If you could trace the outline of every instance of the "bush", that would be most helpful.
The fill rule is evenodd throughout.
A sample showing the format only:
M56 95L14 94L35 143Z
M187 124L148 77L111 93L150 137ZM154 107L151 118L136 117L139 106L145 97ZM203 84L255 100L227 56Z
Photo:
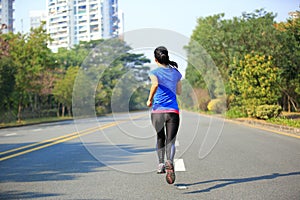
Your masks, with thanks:
M102 115L106 113L106 110L104 106L96 106L96 114L98 115Z
M266 120L272 118L278 117L282 111L282 110L281 106L277 105L263 105L256 107L256 108L254 113L256 118L260 119L264 119Z
M209 93L207 89L194 89L194 91L195 99L193 100L196 105L198 111L199 108L202 111L207 111L207 106L211 98L210 97Z
M245 107L247 111L248 116L256 117L256 111L257 106L262 105L269 105L276 104L278 99L280 96L280 90L278 86L279 76L279 69L274 65L272 56L261 55L255 52L253 52L244 56L244 59L238 60L234 59L233 63L230 69L232 73L229 79L229 83L231 87L232 101L230 101L236 105L241 105Z
M226 109L226 101L222 99L218 98L220 99L213 99L208 103L207 108L210 111L217 113L223 113Z
M247 115L241 107L233 107L229 109L226 113L226 117L231 118L238 118L247 117Z

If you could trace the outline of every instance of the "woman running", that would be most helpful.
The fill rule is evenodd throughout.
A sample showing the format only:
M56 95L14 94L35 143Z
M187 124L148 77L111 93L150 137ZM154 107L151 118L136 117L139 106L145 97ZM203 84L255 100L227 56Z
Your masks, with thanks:
M173 184L175 180L174 162L175 148L175 142L180 120L179 117L179 110L176 95L181 93L181 82L180 80L182 76L178 70L178 66L176 62L169 60L168 50L165 47L161 46L156 48L154 52L155 62L157 63L158 67L150 72L149 75L152 84L151 87L147 103L148 108L152 106L151 119L153 125L157 133L157 149L159 164L157 173L163 173L167 172L166 179L169 184ZM166 162L164 162L166 152Z

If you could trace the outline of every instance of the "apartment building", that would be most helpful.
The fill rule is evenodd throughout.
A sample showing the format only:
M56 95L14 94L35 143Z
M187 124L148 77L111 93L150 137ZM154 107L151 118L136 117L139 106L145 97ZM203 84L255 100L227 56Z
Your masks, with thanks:
M38 28L41 24L42 21L46 22L47 20L47 12L43 10L34 10L29 12L30 20L30 28ZM46 25L44 27L46 30Z
M14 10L13 6L14 0L0 0L0 25L1 31L2 33L13 32L14 28L13 27L13 21L14 23L13 14Z
M108 38L116 36L120 35L119 34L119 25L120 19L119 21L118 4L118 0L103 0L101 8L102 8L102 15L103 19L102 28L103 33L102 34L103 38Z
M118 18L118 7L117 0L47 0L47 13L48 17L47 24L47 31L53 40L54 40L49 47L54 51L61 47L65 47L70 48L81 41L86 41L97 40L103 38L115 37L119 35L118 26L119 21Z

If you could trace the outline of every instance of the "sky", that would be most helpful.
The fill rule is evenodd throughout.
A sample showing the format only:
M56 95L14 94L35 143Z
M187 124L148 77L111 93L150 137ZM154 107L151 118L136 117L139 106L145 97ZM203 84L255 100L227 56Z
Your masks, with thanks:
M235 16L240 16L244 12L252 12L256 9L264 8L266 11L270 12L277 13L276 21L284 21L289 17L287 12L299 10L300 0L204 0L125 0L119 0L119 7L124 13L124 26L125 32L143 28L156 28L165 29L177 32L188 37L191 35L197 23L197 18L204 17L220 13L225 13L225 18L231 18ZM21 32L25 33L29 31L29 10L41 10L46 9L46 0L15 0L15 11L14 15L15 21L15 28L16 32Z

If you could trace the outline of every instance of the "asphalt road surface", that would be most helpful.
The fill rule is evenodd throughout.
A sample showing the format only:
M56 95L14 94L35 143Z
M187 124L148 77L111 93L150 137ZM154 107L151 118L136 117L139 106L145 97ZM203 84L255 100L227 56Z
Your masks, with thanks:
M96 119L82 119L14 128L0 129L0 199L131 199L161 199L165 199L242 200L300 200L300 139L274 133L270 131L257 129L211 117L188 112L181 112L181 123L176 144L176 179L175 184L169 185L165 180L165 175L156 174L157 161L155 149L155 134L150 122L150 112L139 112L127 114L116 114Z

